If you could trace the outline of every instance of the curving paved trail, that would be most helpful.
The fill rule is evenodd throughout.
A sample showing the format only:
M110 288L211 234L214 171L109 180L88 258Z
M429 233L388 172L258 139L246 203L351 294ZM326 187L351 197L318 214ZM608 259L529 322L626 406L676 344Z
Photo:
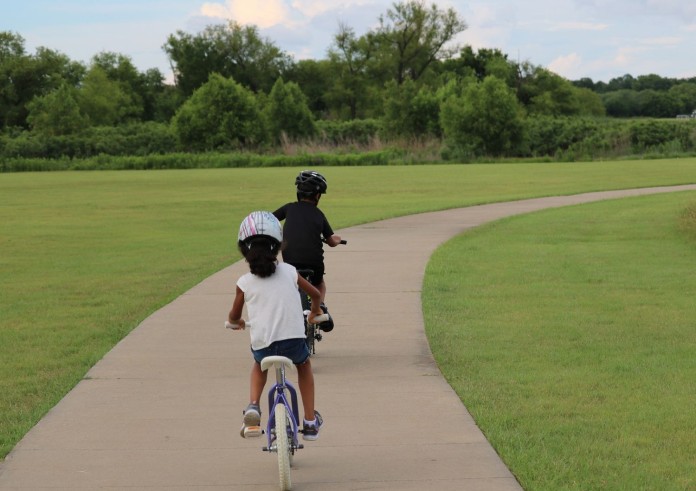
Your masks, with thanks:
M295 490L520 490L520 486L491 447L434 364L424 333L420 299L422 276L429 257L439 244L467 229L498 218L548 208L628 196L695 189L696 185L670 187L593 193L510 202L415 215L358 226L340 231L350 244L327 252L328 303L338 324L333 333L326 334L313 361L317 386L317 405L327 421L319 441L308 443L296 458L292 477ZM0 490L261 490L278 488L275 456L260 451L261 440L243 440L238 436L242 408L246 406L251 357L248 351L248 334L225 330L222 325L231 302L235 281L247 268L241 261L217 273L149 317L91 369L87 376L32 429L0 466Z

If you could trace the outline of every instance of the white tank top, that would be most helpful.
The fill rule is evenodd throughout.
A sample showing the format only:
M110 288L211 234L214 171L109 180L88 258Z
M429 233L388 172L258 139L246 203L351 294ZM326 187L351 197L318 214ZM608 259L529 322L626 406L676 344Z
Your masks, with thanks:
M277 265L275 273L269 277L262 278L250 273L245 274L238 280L237 285L244 293L244 297L247 310L252 349L256 350L264 348L276 341L297 338L305 338L303 314L298 290L297 279L298 275L296 270L293 266L282 262Z

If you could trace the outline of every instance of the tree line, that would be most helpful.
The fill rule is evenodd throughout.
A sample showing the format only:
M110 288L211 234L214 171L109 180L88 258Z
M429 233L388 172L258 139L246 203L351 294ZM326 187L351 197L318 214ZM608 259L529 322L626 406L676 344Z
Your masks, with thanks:
M458 157L469 155L517 156L542 154L541 128L583 134L589 126L611 127L593 121L600 117L671 117L696 110L696 79L668 79L657 75L625 76L604 83L585 78L572 82L532 62L516 62L499 50L453 45L452 40L468 26L454 9L414 0L394 3L368 32L359 36L349 25L340 24L324 59L295 60L270 39L261 36L256 26L229 23L212 25L195 34L178 31L168 36L162 47L171 62L175 84L167 84L159 69L138 70L127 55L110 52L96 53L88 64L76 62L63 54L43 46L28 54L21 34L0 31L0 156L79 156L100 154L131 154L272 148L283 142L323 137L334 142L375 138L393 140L433 138L444 141L444 152Z

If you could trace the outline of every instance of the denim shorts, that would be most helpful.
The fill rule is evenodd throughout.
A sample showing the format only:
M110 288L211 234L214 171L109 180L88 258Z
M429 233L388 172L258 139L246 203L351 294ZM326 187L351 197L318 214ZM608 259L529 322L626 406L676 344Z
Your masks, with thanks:
M307 345L304 338L295 338L277 341L265 348L257 350L251 350L254 358L256 362L260 363L262 359L268 356L283 356L289 358L296 366L306 362L310 355Z

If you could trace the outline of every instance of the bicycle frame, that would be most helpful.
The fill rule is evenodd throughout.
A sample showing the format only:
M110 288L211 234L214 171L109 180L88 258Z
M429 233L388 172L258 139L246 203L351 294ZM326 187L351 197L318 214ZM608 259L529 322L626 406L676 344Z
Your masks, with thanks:
M268 391L269 414L266 431L267 441L267 446L263 449L267 451L272 449L272 445L275 438L275 412L278 404L282 404L287 408L287 412L291 415L290 419L292 428L291 445L293 454L296 449L303 448L303 445L299 444L299 419L297 391L291 382L285 379L285 366L279 366L275 365L276 378L276 382Z

